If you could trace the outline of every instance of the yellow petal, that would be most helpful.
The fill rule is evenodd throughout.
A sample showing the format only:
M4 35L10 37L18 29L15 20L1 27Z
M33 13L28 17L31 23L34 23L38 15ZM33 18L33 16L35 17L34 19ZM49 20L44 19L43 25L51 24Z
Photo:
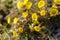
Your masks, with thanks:
M8 24L9 22L10 24L11 19L9 16L7 19Z
M52 8L57 8L57 6L56 5L52 5Z
M28 1L29 0L24 0L24 5L26 5Z

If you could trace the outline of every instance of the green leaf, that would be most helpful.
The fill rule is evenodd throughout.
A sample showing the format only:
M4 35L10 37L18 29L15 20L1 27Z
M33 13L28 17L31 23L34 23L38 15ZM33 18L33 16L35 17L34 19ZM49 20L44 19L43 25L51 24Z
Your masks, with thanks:
M28 35L27 34L23 34L22 36L22 40L28 40Z
M8 24L5 22L4 21L3 26L6 26Z

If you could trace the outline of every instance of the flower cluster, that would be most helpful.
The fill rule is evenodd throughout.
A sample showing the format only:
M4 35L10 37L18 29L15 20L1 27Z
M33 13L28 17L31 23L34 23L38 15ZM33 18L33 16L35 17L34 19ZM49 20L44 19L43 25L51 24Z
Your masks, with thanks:
M0 0L3 2L1 2L0 6L1 5L0 7L2 7L2 4L1 6L2 3L6 3L3 5L4 7L0 9L1 10L0 14L1 13L0 15L2 15L1 22L2 27L3 25L2 29L3 27L4 31L2 34L3 36L4 32L6 35L7 33L10 39L11 40L16 40L14 39L19 40L29 40L29 38L32 40L38 40L39 39L40 40L42 37L42 40L46 39L47 40L48 36L49 38L53 32L51 34L49 33L53 27L54 31L55 30L54 27L55 24L56 26L58 22L60 26L60 21L57 20L60 20L60 12L59 14L60 10L58 10L58 8L60 5L60 0L51 0L52 3L49 7L50 0L17 0L13 1L13 0L8 1L4 0L5 1ZM34 38L37 37L36 39ZM9 3L9 7L8 5ZM3 12L2 10L3 8Z

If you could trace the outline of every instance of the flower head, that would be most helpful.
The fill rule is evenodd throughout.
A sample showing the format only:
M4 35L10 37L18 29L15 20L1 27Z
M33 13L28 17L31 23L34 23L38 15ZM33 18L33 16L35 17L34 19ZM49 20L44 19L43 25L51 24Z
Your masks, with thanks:
M28 11L22 13L22 17L25 18L28 16Z
M39 26L35 26L34 29L35 31L40 32L41 28Z
M38 15L35 13L32 14L32 19L33 21L37 21L38 19Z
M15 31L13 31L13 36L16 37L18 36L18 33Z
M58 15L58 10L56 9L51 9L50 12L50 16L54 16Z
M38 2L38 8L41 8L45 6L45 1L42 1L42 0Z
M54 0L55 3L59 5L60 5L60 0Z
M21 27L18 28L19 32L23 33L21 32L23 32L23 28Z
M45 10L41 10L40 13L41 16L45 16L46 15L46 11Z
M18 1L17 4L17 8L20 9L24 6L24 3L20 1Z
M32 2L28 2L26 5L26 9L30 9L32 5Z
M18 21L18 18L14 18L14 23L15 25Z

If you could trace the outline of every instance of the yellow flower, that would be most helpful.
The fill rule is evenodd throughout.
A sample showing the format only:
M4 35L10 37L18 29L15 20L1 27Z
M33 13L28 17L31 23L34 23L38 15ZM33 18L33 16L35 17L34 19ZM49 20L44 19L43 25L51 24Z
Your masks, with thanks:
M58 15L58 10L56 9L51 9L50 12L50 16L54 16Z
M19 9L21 9L24 5L24 3L19 1L18 0L17 7Z
M32 14L32 19L33 21L37 21L38 19L38 15L35 13Z
M22 13L22 17L25 18L28 16L28 11Z
M23 32L23 28L21 27L18 28L19 32L23 33L21 32Z
M41 10L40 13L41 16L45 16L46 15L46 11L45 10Z
M18 33L15 31L13 31L13 36L16 37L18 36Z
M34 28L32 26L30 29L30 32L33 32L34 30Z
M52 8L56 8L58 7L54 4L53 6L52 4Z
M24 5L26 5L28 1L29 0L24 0Z
M40 23L38 21L34 21L33 24L35 25Z
M14 23L15 25L18 21L18 18L14 18Z
M60 5L60 0L54 0L55 3L59 5Z
M38 2L38 8L41 8L45 6L45 1L42 1L42 0Z
M26 9L30 9L32 5L32 2L28 2L26 5Z
M7 19L8 24L9 22L10 24L11 19L9 16Z
M40 32L41 28L39 26L35 26L34 29L35 31Z

